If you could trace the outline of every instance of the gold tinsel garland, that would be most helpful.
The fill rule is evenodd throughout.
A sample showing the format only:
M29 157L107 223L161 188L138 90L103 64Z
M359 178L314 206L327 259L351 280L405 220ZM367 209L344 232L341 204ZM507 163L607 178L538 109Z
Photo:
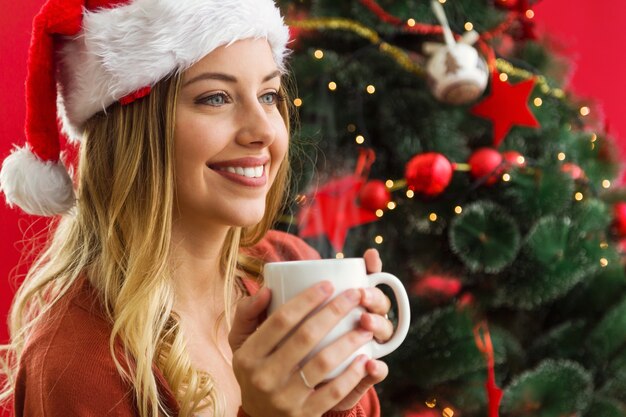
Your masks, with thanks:
M524 79L535 77L536 81L536 85L538 85L543 93L561 99L565 97L565 94L563 90L559 88L554 88L550 87L546 79L543 75L537 75L525 70L514 67L511 63L499 57L496 61L496 65L498 70L514 77Z
M380 35L374 30L365 26L358 22L349 19L339 18L313 18L311 19L297 20L289 21L288 24L293 27L308 30L343 30L348 31L368 40L373 44L377 45L380 51L393 59L404 69L419 76L424 76L426 71L419 65L402 49L381 40ZM516 78L524 79L535 78L536 83L544 94L552 96L561 99L565 97L565 93L561 88L551 88L546 79L543 75L537 75L525 70L516 67L509 62L499 57L496 61L496 66L498 70Z
M390 56L402 67L406 70L420 76L424 76L424 71L422 67L414 63L406 52L399 48L381 40L377 32L353 20L340 18L316 18L311 19L291 21L287 23L290 26L307 30L344 30L352 32L378 46L381 52Z

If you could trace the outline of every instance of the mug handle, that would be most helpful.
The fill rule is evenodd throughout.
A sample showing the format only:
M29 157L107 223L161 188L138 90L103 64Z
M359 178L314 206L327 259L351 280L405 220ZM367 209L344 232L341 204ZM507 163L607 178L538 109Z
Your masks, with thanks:
M400 280L392 274L384 272L379 272L367 276L369 284L372 287L382 284L387 285L392 289L398 306L398 314L399 318L397 328L390 340L384 343L378 343L374 340L370 342L372 355L374 359L385 356L397 349L404 340L409 330L410 318L410 305L407 293L404 286Z

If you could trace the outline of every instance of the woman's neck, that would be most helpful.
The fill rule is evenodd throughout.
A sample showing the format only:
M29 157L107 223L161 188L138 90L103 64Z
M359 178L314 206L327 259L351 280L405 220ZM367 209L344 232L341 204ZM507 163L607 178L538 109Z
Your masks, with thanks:
M226 227L216 230L209 231L191 227L186 227L179 223L175 223L172 232L171 250L172 268L172 278L176 298L175 307L176 312L203 316L219 314L224 310L223 293L224 278L220 258L222 250L228 231Z

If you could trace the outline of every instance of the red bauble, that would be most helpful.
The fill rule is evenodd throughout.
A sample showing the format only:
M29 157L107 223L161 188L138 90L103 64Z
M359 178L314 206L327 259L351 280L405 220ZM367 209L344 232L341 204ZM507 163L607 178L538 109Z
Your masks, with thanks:
M613 209L614 220L613 221L613 226L615 233L621 237L626 237L626 202L619 202L614 204Z
M515 167L519 168L527 166L526 165L525 159L522 154L516 151L506 151L502 153L505 164L508 169Z
M489 185L495 184L499 180L502 169L503 156L498 151L492 148L480 148L472 154L468 162L471 174L475 179L486 179L484 184Z
M420 154L413 157L407 164L405 168L405 175L407 183L409 189L422 194L430 196L435 196L444 191L451 181L453 170L452 166L449 160L441 154L433 152Z
M585 176L584 172L578 165L571 163L564 163L561 168L561 171L570 175L574 180L583 179Z
M360 191L359 196L360 206L363 208L374 212L380 209L383 210L387 208L387 204L391 201L391 193L383 182L379 180L373 180L366 183Z

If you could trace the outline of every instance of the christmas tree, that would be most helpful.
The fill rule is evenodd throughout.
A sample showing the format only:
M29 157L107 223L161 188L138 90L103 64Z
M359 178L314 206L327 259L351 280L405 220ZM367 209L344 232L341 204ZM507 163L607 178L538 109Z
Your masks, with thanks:
M622 194L613 184L617 169L614 153L602 125L588 116L590 109L560 87L561 65L534 35L532 0L501 0L407 1L395 0L285 0L280 2L294 33L292 65L298 91L293 99L300 126L293 140L299 144L295 160L299 193L284 219L283 227L305 238L326 257L359 256L367 247L377 247L388 271L402 278L410 293L413 313L410 332L403 346L384 360L390 365L390 376L378 388L385 416L536 416L545 417L570 416L603 417L626 416L626 282L620 238L626 235L626 208Z

